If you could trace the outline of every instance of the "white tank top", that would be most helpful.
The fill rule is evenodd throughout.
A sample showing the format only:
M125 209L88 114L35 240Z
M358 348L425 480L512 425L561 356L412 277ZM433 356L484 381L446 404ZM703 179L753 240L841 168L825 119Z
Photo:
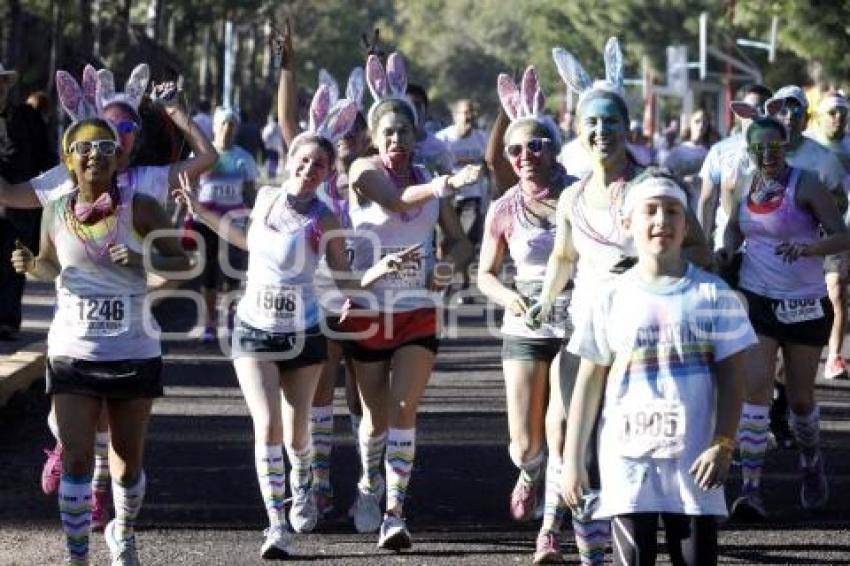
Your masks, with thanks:
M406 312L435 305L435 298L427 289L427 278L434 265L434 232L439 216L439 201L435 199L428 201L418 208L401 213L390 212L372 201L360 202L356 195L351 194L350 211L353 230L366 233L363 237L352 237L351 247L353 251L352 264L354 271L361 272L366 270L382 257L416 244L422 244L420 261L409 262L399 272L380 279L371 286L369 290L375 298L377 308L385 312ZM414 182L420 184L430 181L430 175L423 166L414 165ZM376 238L369 238L370 233Z
M142 253L142 242L132 225L132 190L119 189L120 201L117 213L91 225L77 225L80 235L74 232L71 207L78 191L61 197L46 209L44 213L50 215L49 233L54 243L61 272L56 280L57 309L48 334L48 356L67 356L83 360L106 361L155 358L161 355L159 328L145 304L147 284L144 268L115 265L109 258L108 248L113 244L123 244L136 253Z
M239 319L254 327L268 332L287 333L308 329L318 324L320 313L313 282L319 258L317 249L321 236L319 220L328 210L317 198L313 200L307 213L302 216L287 205L285 189L276 187L263 187L258 193L247 235L249 255L246 290L236 309Z
M584 189L592 174L589 174L566 189L570 205L568 209L571 226L571 234L578 257L574 279L575 288L573 292L570 314L576 326L580 323L581 313L591 306L598 289L617 275L610 270L625 257L637 257L632 239L621 226L619 208L623 195L607 209L598 209L588 206L584 197Z

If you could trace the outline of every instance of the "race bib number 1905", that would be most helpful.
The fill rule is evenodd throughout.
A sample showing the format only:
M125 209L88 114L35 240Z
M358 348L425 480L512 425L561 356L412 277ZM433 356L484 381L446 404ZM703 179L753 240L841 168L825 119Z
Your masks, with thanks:
M617 414L618 442L623 456L633 458L650 457L660 459L677 458L683 450L686 430L684 408L680 402L657 399L640 403L628 404L620 407Z

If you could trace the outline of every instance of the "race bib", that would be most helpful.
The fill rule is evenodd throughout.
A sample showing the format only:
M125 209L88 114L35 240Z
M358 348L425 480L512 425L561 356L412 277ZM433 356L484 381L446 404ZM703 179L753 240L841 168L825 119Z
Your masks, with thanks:
M258 286L250 288L247 294L251 303L252 309L258 318L273 326L283 329L294 329L299 327L305 313L301 292L299 288L290 286Z
M114 337L125 333L129 330L131 317L131 304L130 297L125 295L100 295L78 296L66 294L59 297L58 305L63 319L69 323L70 329L76 337Z
M615 422L618 432L618 439L621 455L628 458L638 458L649 457L657 459L677 458L683 452L686 429L684 407L679 401L656 400L621 405L616 412Z
M819 299L786 299L778 302L774 308L775 315L778 321L784 324L794 324L819 319L824 317L824 313Z
M420 289L425 287L425 272L423 268L423 262L424 258L420 256L418 259L413 259L405 262L397 272L387 274L383 279L383 286L398 289ZM381 258L391 254L401 252L410 246L391 246L381 248Z
M242 198L241 183L237 184L229 183L206 182L201 184L198 200L203 203L213 202L220 205L232 205L234 206L242 204Z

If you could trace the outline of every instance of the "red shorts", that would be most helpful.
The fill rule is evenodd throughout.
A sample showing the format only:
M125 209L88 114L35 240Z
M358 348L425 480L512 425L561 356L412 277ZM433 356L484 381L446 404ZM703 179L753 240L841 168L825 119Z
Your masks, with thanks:
M423 308L408 312L392 313L362 314L354 307L339 326L341 331L353 334L351 340L346 342L350 347L348 353L355 359L366 361L377 361L391 358L393 353L402 346L419 345L437 353L437 310L433 308Z

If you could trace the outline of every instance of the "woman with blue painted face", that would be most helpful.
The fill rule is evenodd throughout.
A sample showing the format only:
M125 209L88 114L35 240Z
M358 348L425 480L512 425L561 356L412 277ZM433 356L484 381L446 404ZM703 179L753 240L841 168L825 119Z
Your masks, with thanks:
M767 515L761 495L760 485L770 421L769 413L777 353L780 347L783 355L791 428L799 450L802 481L800 496L802 508L810 510L822 509L828 501L828 486L819 439L819 413L814 394L814 383L822 350L829 338L833 316L825 282L823 256L843 252L850 246L850 236L832 196L816 171L790 166L786 155L787 127L771 116L776 110L773 99L767 103L768 116L763 116L746 103L732 103L732 110L741 117L753 120L745 135L752 173L740 176L731 192L732 205L723 248L718 253L720 263L729 262L732 254L743 246L743 257L738 284L749 304L749 316L758 338L758 345L752 355L745 400L738 431L738 445L741 457L743 485L741 495L733 504L732 516L742 519L764 519Z
M550 316L559 294L571 278L575 282L569 313L574 327L578 327L588 311L598 288L634 264L636 254L631 237L625 231L620 220L620 212L627 184L644 170L627 149L628 111L623 95L622 55L616 38L610 38L605 48L606 80L592 81L577 60L566 49L553 49L553 57L561 77L579 96L577 107L579 139L593 163L592 171L561 193L555 218L556 235L539 301L531 307L527 318L534 325ZM592 509L573 509L573 524L582 564L602 564L609 536L608 521L592 521ZM688 231L684 245L692 261L703 266L709 262L708 250L693 213L688 212ZM564 481L576 475L591 475L589 485L598 488L597 468L595 464L595 442L590 442L589 463L564 460L563 465ZM562 351L561 390L565 410L569 405L578 359Z

